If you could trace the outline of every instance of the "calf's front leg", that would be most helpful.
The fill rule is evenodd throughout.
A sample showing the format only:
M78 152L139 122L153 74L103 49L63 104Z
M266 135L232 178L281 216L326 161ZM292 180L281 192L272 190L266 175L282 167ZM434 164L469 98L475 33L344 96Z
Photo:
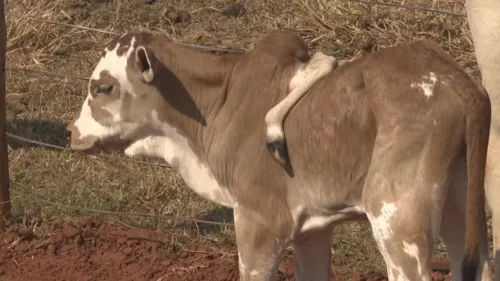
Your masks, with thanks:
M330 280L331 262L331 246L333 231L333 227L328 226L322 229L313 230L306 233L302 234L293 242L294 246L294 253L296 268L297 281L326 281Z
M253 211L236 206L233 211L234 215L236 239L238 251L239 269L240 281L273 281L277 280L278 267L283 253L284 247L279 238L274 235L270 228L261 217L259 214Z

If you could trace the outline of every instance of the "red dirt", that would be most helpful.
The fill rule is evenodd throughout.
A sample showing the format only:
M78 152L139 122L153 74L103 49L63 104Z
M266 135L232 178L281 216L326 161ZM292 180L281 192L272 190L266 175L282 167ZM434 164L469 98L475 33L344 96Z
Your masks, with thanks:
M91 281L111 280L132 281L221 280L238 280L238 269L235 245L224 245L205 239L196 244L182 244L188 238L170 234L138 229L128 229L81 218L74 223L67 223L51 226L51 234L46 237L36 237L31 230L15 225L10 227L4 234L0 234L0 280L19 281L66 281ZM285 259L280 266L280 280L295 280L293 272L293 260ZM352 276L351 281L371 280L376 281L387 280L381 276ZM449 280L449 276L434 272L435 281ZM343 280L332 276L331 280Z

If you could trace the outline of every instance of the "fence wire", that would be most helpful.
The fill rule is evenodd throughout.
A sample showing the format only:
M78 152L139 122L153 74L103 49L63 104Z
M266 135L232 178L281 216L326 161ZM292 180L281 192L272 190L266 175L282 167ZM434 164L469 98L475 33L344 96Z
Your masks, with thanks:
M20 136L7 132L6 131L6 135L11 138L27 143L38 145L42 147L52 148L55 149L72 152L89 155L95 156L108 159L129 162L139 164L143 164L147 165L163 167L171 167L165 164L154 163L145 161L136 160L128 158L120 157L116 157L104 154L76 151L78 150L73 150L69 148L43 142L34 140Z
M98 209L78 207L43 199L33 196L25 194L22 194L18 197L28 199L37 202L43 203L49 205L55 206L61 208L74 210L84 212L103 214L118 216L127 216L146 217L155 218L174 221L177 222L183 221L184 222L190 222L194 223L214 225L225 226L234 226L234 224L230 223L212 221L192 218L179 216L159 215L155 214L139 213L126 212L110 211Z
M94 213L122 216L130 216L151 217L175 221L179 221L224 226L234 226L234 224L228 223L204 220L185 217L139 213L135 213L111 211L78 207L51 201L24 194L17 197L22 197L45 204L56 206L62 208ZM371 5L379 5L410 10L427 12L453 16L465 17L467 15L449 11L402 4L398 4L364 0L349 0L347 1ZM38 145L42 147L50 148L69 152L84 153L69 148L43 142L6 132L7 137L23 142ZM92 28L85 26L58 22L24 16L23 18L29 20L81 29L101 33L113 35L119 35L119 33L100 29ZM37 73L48 76L72 79L84 81L88 81L89 77L61 74L53 72L17 67L7 67L8 70L31 72ZM244 53L248 50L215 47L177 42L179 45L211 52L236 53ZM122 157L116 157L104 154L90 153L85 154L103 158L140 164L164 167L169 167L169 165L136 160ZM6 202L0 202L1 204Z

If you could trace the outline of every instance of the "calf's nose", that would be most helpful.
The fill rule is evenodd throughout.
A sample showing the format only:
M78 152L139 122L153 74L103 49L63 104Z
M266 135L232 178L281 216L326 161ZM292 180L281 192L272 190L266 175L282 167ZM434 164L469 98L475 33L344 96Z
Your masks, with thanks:
M69 147L74 150L83 151L91 151L94 147L98 138L94 136L91 136L87 135L83 137L81 135L79 129L75 124L75 120L74 120L69 123L67 127L66 126L67 135L69 138Z

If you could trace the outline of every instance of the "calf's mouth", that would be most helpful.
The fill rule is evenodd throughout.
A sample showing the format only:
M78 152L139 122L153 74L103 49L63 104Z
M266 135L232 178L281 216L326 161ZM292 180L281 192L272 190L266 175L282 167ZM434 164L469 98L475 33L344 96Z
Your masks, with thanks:
M99 139L95 137L88 137L82 140L72 138L70 141L70 148L73 150L87 153L110 152L116 151L123 152L127 147L131 145L132 140L116 138Z
M103 139L101 139L96 136L88 136L81 138L78 130L74 127L73 122L68 125L66 129L68 133L69 144L69 148L76 151L88 153L93 153L111 151L120 151L122 152L131 144L132 140L130 139L123 139L117 136L115 137L110 137Z

